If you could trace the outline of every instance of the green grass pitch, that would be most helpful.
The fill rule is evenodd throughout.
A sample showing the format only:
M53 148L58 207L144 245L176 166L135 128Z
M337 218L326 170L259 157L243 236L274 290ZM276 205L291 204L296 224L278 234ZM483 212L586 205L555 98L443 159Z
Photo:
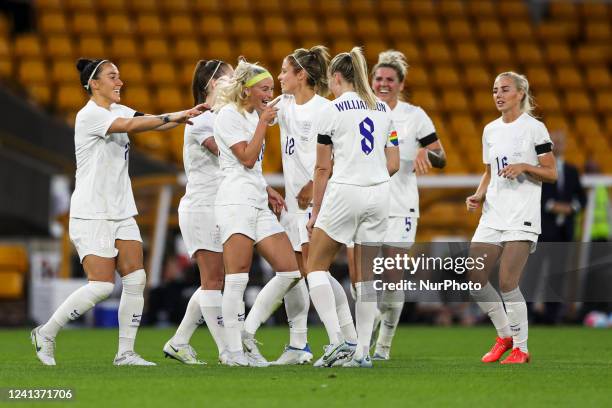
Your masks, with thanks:
M498 407L558 406L608 406L612 400L612 331L580 328L531 328L529 343L533 362L525 366L484 365L478 360L494 341L495 331L491 328L440 328L405 326L398 329L390 362L375 362L374 369L316 369L312 367L229 368L217 365L212 341L206 329L198 329L191 343L209 364L205 366L186 366L162 356L161 348L174 329L140 329L135 349L143 356L158 363L158 367L113 367L112 362L117 344L117 330L64 330L58 337L56 356L58 367L40 366L29 343L29 330L0 330L1 353L0 387L23 388L59 387L75 389L75 400L71 402L42 402L35 406L104 407L245 407L316 407L323 403L328 407L446 406L461 407L493 406ZM288 336L287 328L261 328L258 334L263 354L270 359L278 357ZM326 338L323 328L315 327L309 331L309 341L317 359ZM21 407L34 405L27 402L5 402L1 405Z

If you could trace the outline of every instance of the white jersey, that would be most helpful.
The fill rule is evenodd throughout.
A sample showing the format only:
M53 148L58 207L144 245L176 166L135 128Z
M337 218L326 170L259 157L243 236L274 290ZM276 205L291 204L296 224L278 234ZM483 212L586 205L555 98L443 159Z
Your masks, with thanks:
M400 168L391 178L391 196L389 216L419 218L419 195L417 185L417 178L414 172L414 162L419 147L429 144L437 140L434 126L430 118L421 108L399 100L391 114L398 135L400 150Z
M104 109L91 100L76 114L75 125L75 142L76 164L75 189L71 199L70 214L71 218L92 219L120 220L135 216L137 212L128 171L130 142L127 133L107 133L108 129L116 118L132 118L135 113L134 109L118 104L111 104L110 109Z
M214 137L219 149L219 163L223 177L218 190L215 205L224 205L239 204L248 205L262 209L268 209L267 184L262 173L262 163L265 144L263 145L257 161L252 169L245 167L231 151L231 146L243 141L250 142L254 135L259 119L257 111L240 113L234 104L228 104L220 110L215 120L214 129Z
M346 92L332 102L331 106L323 109L319 114L321 118L317 127L318 137L325 136L329 137L333 146L334 163L332 176L329 182L362 186L369 186L389 181L390 177L386 165L385 147L393 145L397 146L397 137L390 114L391 109L385 102L377 101L376 110L369 109L364 101L354 92Z
M295 98L291 95L283 95L277 106L279 110L277 115L280 128L282 155L283 172L285 183L285 197L288 213L304 213L308 210L300 210L296 197L303 187L312 180L316 158L316 148L317 140L316 125L319 113L324 107L330 107L330 101L316 94L309 101L301 105L295 104Z
M186 192L179 204L179 211L195 211L214 205L217 192L222 175L219 166L219 158L202 145L205 140L213 136L215 115L212 111L207 111L192 119L193 125L185 125L183 152L183 160L187 179Z
M539 234L541 230L540 221L541 201L541 183L522 174L518 179L512 180L504 178L498 175L499 171L509 164L524 163L536 166L539 164L538 155L552 151L552 143L545 125L528 114L524 113L511 123L505 123L499 118L485 126L483 134L483 162L491 166L491 178L487 191L481 219L481 224L497 230L520 230Z

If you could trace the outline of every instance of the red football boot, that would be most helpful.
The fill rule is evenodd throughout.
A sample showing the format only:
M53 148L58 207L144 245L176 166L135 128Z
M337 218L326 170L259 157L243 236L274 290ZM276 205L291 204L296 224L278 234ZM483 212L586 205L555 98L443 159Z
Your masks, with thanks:
M522 351L518 348L514 348L508 357L499 364L520 364L529 363L530 359L530 357L529 353L526 353Z
M505 338L497 337L495 343L489 352L482 357L481 361L485 363L489 363L498 361L503 355L506 351L512 349L513 341L512 337Z

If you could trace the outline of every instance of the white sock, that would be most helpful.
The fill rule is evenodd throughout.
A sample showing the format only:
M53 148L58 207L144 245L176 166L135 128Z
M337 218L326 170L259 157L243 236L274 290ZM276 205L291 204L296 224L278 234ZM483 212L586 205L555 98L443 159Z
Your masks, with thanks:
M245 321L244 329L246 333L253 336L262 323L264 323L270 316L280 305L285 294L296 284L301 277L300 272L297 270L289 272L276 272L276 274L262 289L259 293Z
M380 307L382 314L382 320L377 341L377 346L391 347L392 341L396 331L401 315L404 304L404 292L401 290L385 290L382 295L382 299Z
M146 275L144 269L139 269L123 277L122 278L123 289L120 301L118 316L119 324L119 347L118 354L134 350L134 344L138 328L141 321L144 304L144 299L143 294L146 283Z
M248 273L238 273L234 274L227 274L225 277L225 284L222 302L222 313L224 325L224 337L228 351L233 352L242 351L241 330L242 323L239 320L244 318L244 304L243 300L244 294L249 278Z
M182 345L189 344L190 340L198 326L203 323L203 316L200 308L199 295L200 289L198 288L192 295L188 303L185 314L172 340L175 345Z
M372 300L372 294L375 293L374 288L373 281L367 281L365 282L357 282L355 285L357 298L355 305L356 324L357 334L357 346L355 352L355 359L360 359L367 355L370 345L373 324L378 312L377 302Z
M525 353L528 352L527 344L528 334L528 315L526 303L519 287L517 287L509 292L502 292L502 296L507 312L507 314L513 339L513 348L518 348Z
M88 311L96 304L109 296L112 292L114 284L109 282L91 281L84 286L73 292L58 308L51 317L48 322L41 327L39 331L44 337L55 338L60 329L66 325L69 321L77 319Z
M225 349L224 330L222 311L222 304L223 298L221 290L207 290L203 289L198 291L199 295L200 311L203 316L207 326L218 348L219 354Z
M496 329L499 337L504 338L512 337L512 333L510 329L510 324L501 298L493 286L488 281L487 284L478 291L470 291L471 295L483 312L488 315Z
M334 298L334 294L326 271L315 271L309 273L307 276L310 296L317 312L326 329L329 338L330 344L335 344L343 340L342 336Z
M284 298L285 307L290 330L290 346L299 349L303 349L307 343L307 321L310 304L310 299L305 279L303 277L292 289L288 291Z
M356 344L357 342L357 332L356 332L351 312L346 293L342 285L327 271L328 278L333 291L337 314L343 338L347 343Z

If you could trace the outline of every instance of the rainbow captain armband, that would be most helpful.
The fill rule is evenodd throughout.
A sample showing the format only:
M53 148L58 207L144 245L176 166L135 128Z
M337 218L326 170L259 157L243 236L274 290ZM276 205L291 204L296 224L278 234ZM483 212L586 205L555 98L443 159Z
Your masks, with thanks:
M397 132L394 130L389 135L389 136L388 140L390 144L394 146L398 146L399 143L398 138Z

